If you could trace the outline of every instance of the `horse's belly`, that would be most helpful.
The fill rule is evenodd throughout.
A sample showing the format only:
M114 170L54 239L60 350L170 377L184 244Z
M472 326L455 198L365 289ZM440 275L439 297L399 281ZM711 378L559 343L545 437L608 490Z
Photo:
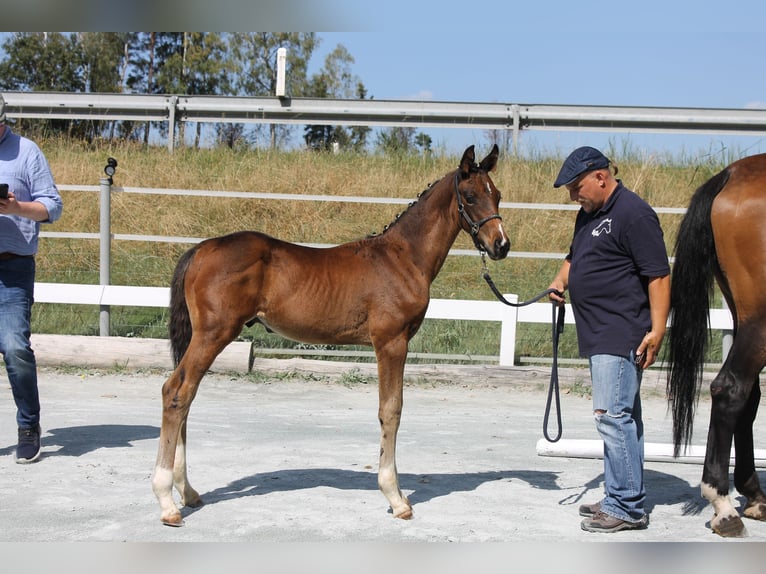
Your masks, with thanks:
M337 345L350 344L370 345L369 335L365 327L366 321L362 321L349 317L340 320L336 318L314 316L307 314L308 316L299 318L271 317L264 313L258 313L257 318L267 329L285 338L299 342L313 344Z

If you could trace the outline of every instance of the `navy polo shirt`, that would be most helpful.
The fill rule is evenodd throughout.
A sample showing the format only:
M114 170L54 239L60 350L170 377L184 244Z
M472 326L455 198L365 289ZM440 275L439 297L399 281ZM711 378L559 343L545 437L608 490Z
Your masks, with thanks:
M662 230L656 213L647 203L618 180L618 185L601 209L590 214L581 209L576 218L574 236L567 258L570 262L568 287L575 316L580 356L587 357L597 354L609 354L627 357L638 347L646 332L652 329L648 295L648 279L668 275L670 271Z

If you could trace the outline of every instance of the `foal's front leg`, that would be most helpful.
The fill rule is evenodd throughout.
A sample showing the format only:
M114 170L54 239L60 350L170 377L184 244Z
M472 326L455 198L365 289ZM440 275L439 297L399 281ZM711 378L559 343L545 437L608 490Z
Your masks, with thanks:
M407 339L389 343L381 348L376 348L379 379L379 409L378 413L381 430L381 440L378 479L379 488L388 500L395 518L410 519L412 515L412 508L410 503L400 490L395 458L397 433L400 425L403 401L403 384L404 368L407 352Z

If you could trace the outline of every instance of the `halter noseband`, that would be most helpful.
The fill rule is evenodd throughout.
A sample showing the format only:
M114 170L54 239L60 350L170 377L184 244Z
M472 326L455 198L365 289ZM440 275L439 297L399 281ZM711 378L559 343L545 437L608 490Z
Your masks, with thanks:
M481 252L486 251L480 243L478 239L478 234L481 227L490 220L497 219L503 220L499 214L493 214L482 219L477 222L474 222L466 210L459 191L459 174L455 174L455 191L458 209L459 214L463 217L469 226L470 231L469 232L477 249Z

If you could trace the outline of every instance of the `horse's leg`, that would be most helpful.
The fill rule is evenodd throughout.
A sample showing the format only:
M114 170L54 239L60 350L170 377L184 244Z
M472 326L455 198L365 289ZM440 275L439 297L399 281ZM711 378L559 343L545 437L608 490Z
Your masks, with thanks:
M762 490L755 468L754 459L754 448L752 426L756 416L761 396L759 381L756 377L745 410L735 430L734 440L736 457L735 461L734 478L735 488L746 497L747 502L742 515L746 517L758 520L766 520L766 496Z
M731 350L721 370L712 382L710 387L712 400L710 422L701 489L703 496L712 503L715 515L711 521L711 530L724 537L746 536L746 529L729 496L729 464L732 441L735 431L751 423L755 412L749 412L752 408L748 401L752 398L752 388L763 364L759 353L754 351L752 345L754 333L744 325L739 328ZM748 463L740 462L738 454L737 466L741 465L741 475L749 474ZM752 466L752 436L750 436L750 457ZM743 456L747 455L747 444L743 442ZM741 434L742 441L746 434Z
M186 438L188 415L182 425L176 446L174 463L173 478L173 484L175 488L180 495L180 505L194 508L202 505L202 501L197 491L189 484L187 471L186 456Z
M175 483L180 492L182 505L198 506L202 503L199 495L189 484L187 475L185 450L186 444L186 423L190 407L203 376L221 350L236 336L236 330L199 330L205 334L199 337L194 335L182 360L162 387L163 412L157 458L152 480L152 489L159 502L161 510L161 520L164 524L172 526L181 526L183 522L181 514L173 499L172 488ZM180 453L180 460L175 459Z
M173 526L180 526L183 522L180 512L173 499L172 491L175 475L179 473L185 473L185 469L179 469L175 467L175 458L181 435L181 428L185 423L190 402L188 398L188 380L180 364L164 384L162 390L163 411L157 457L152 479L152 489L159 502L161 510L161 521L165 524Z
M396 518L408 519L412 517L412 508L407 498L403 496L399 486L395 457L397 435L400 423L403 403L403 380L408 342L405 337L400 337L381 346L375 346L378 367L379 383L379 409L378 413L381 430L381 440L378 479L379 488L387 499Z

